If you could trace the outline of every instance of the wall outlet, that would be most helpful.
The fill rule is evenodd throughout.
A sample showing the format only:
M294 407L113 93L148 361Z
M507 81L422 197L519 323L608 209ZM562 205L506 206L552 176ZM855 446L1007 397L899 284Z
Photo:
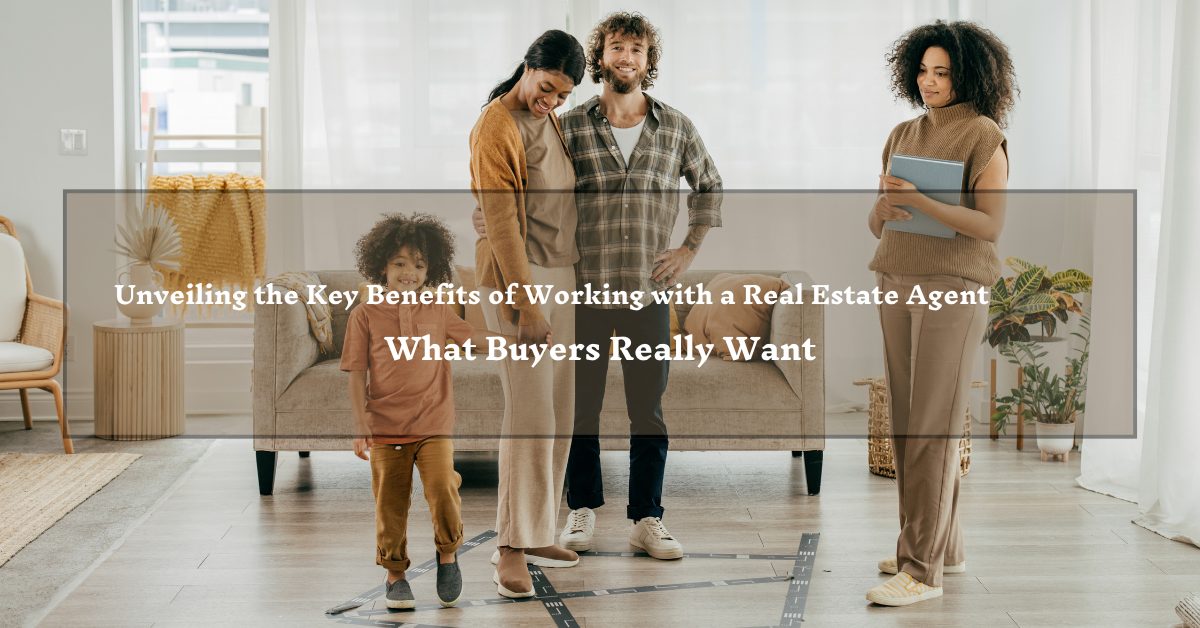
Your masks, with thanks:
M74 362L74 353L75 337L68 335L64 344L64 354L63 358L65 362Z
M86 130L78 129L60 129L59 150L59 154L64 155L87 155L87 134Z

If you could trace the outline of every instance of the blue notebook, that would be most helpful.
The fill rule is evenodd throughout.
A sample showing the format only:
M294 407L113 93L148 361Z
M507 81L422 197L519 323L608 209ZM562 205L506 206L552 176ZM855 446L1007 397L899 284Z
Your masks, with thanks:
M960 205L964 166L963 162L941 160L907 155L896 154L891 157L889 174L913 183L917 189L931 198L950 205ZM954 238L957 232L911 206L902 206L914 216L910 221L886 221L883 228L944 238Z

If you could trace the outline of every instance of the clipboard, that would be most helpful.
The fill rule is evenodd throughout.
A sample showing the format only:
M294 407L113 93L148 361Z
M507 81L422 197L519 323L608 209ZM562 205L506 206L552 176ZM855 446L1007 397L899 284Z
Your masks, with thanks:
M890 159L889 174L913 183L918 190L937 201L952 205L961 205L964 162L943 160L899 154L894 154ZM886 221L883 226L886 229L943 238L954 238L957 234L954 230L910 205L902 207L912 215L912 219L907 221Z

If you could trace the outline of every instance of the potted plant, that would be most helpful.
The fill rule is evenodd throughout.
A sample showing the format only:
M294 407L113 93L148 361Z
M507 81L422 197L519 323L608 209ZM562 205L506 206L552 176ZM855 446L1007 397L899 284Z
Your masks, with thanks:
M1082 341L1082 346L1075 350L1075 355L1067 358L1065 372L1061 374L1053 371L1045 360L1047 353L1038 343L1031 341L1011 341L1001 345L999 350L1011 363L1015 364L1023 375L1023 381L1006 395L997 399L997 407L991 418L1000 432L1005 431L1008 418L1013 415L1018 421L1033 421L1037 423L1037 442L1043 456L1065 454L1073 447L1075 421L1084 408L1084 401L1087 383L1087 364L1090 347L1090 319L1084 314L1079 327L1084 331L1071 333Z
M178 270L182 248L180 236L174 221L161 206L151 205L140 211L134 204L126 208L124 225L118 225L119 236L114 239L118 252L131 259L129 270L118 275L118 283L129 287L121 296L128 297L132 291L133 301L128 303L117 301L118 308L136 324L146 324L164 308L164 303L137 303L136 296L139 290L152 290L162 286L162 274L155 267Z
M998 349L1013 341L1040 343L1049 356L1048 361L1053 364L1060 364L1068 357L1067 341L1054 335L1059 323L1068 323L1072 314L1082 314L1082 307L1075 295L1091 291L1092 277L1074 268L1051 274L1045 267L1014 257L1008 257L1004 263L1015 272L1012 276L999 278L992 288L989 306L989 322L984 339L996 351L992 358L1002 363L1007 359ZM993 390L999 392L1017 386L1017 372L1012 369L1003 368L995 370ZM984 411L977 415L982 419L991 413ZM1042 332L1037 335L1031 334L1031 328Z
M1018 274L1011 277L1000 277L992 288L989 306L989 325L985 339L992 348L1016 341L1042 341L1054 337L1058 322L1068 323L1070 313L1082 314L1082 308L1074 295L1091 292L1092 278L1081 270L1069 269L1050 275L1045 266L1039 266L1015 257L1008 257L1005 263ZM1040 324L1041 336L1030 335L1029 326Z

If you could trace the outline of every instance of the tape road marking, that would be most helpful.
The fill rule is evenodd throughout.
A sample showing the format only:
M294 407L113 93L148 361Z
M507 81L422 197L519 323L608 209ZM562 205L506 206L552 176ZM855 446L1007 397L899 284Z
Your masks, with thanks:
M746 554L724 553L683 553L684 558L740 559L759 560L795 560L795 554ZM650 557L649 553L643 552L594 551L577 552L582 557Z
M814 565L817 547L819 540L819 533L804 533L801 539L793 567L787 594L779 626L800 626L802 622Z

